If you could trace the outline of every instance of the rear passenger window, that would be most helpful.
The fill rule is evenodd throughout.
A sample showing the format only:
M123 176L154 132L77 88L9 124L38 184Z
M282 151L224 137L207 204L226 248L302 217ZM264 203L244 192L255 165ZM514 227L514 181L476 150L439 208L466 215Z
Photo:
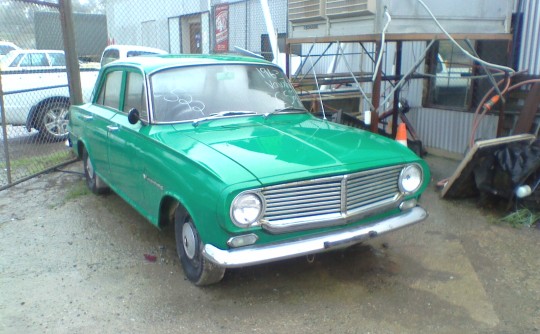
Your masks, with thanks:
M51 66L66 66L65 55L62 53L50 53L49 56L51 64Z
M97 102L99 104L110 107L115 109L119 109L120 96L123 71L115 71L113 72L109 72L106 76L105 81L101 88Z
M115 60L119 59L120 55L119 54L119 50L115 49L109 49L104 52L102 57L101 64L103 66Z

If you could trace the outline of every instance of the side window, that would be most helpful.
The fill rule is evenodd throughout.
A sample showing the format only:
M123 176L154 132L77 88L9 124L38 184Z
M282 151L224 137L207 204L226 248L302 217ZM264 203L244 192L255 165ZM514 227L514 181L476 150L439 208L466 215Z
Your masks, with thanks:
M467 111L476 108L484 95L493 86L483 67L477 65L468 57L453 43L447 40L441 40L434 44L427 59L428 71L430 78L425 102L431 107L444 109L449 108ZM477 53L479 58L492 63L503 65L508 65L508 58L507 51L509 47L507 41L478 40L474 41L458 40L457 43L463 48L473 54Z
M148 120L146 104L146 96L144 88L143 76L139 73L133 72L128 72L127 75L126 92L123 111L127 113L133 108L136 108L140 113L140 117L144 120Z
M98 98L97 103L106 106L116 109L119 109L120 95L121 91L122 77L123 71L114 71L107 74L104 82L101 88Z
M129 52L128 50L126 57L131 57L147 55L151 55L156 54L155 52L145 51L134 50L130 50Z
M21 61L20 65L21 67L28 66L28 67L33 66L35 67L40 66L48 66L48 62L46 57L44 53L29 53L31 54L27 54L25 58Z
M65 57L63 53L49 53L49 57L51 64L51 66L66 66L66 64Z
M470 98L472 91L472 82L469 78L471 77L473 68L471 60L463 54L459 48L449 41L443 40L434 46L433 52L433 64L430 69L431 79L430 103L436 106L457 108L467 110L470 103ZM470 52L475 52L463 41L457 41L463 48Z
M103 55L101 64L102 66L111 62L115 60L119 59L119 50L115 49L108 49L110 50L106 50Z

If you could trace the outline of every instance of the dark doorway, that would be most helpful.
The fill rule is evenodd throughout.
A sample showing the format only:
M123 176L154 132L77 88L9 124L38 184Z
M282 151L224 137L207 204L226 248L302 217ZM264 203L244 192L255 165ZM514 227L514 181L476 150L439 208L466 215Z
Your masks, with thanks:
M190 36L190 53L199 54L203 53L202 52L202 38L201 27L201 23L191 23L189 24Z

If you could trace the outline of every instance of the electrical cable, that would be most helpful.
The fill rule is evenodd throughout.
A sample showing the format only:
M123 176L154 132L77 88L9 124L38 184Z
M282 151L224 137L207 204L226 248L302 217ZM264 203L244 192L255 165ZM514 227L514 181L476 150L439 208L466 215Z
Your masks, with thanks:
M71 174L83 176L86 175L82 172L66 170L58 168L54 168L53 172L59 172L69 174Z
M355 82L356 83L361 94L369 105L371 109L369 110L375 110L371 100L369 99L367 95L362 88L361 85L356 78L351 68L349 63L344 55L344 52L340 45L338 45L338 49L343 56L343 59L347 68L351 74L352 77Z
M382 58L383 52L384 47L385 49L385 40L386 32L391 21L392 20L390 15L388 12L387 8L385 6L385 13L384 13L387 18L387 21L384 27L383 27L381 39L381 46L376 64L372 78L373 83L374 82L378 72Z
M504 71L504 72L515 73L515 70L509 67L504 66L491 63L485 61L479 58L472 55L459 44L443 27L423 0L416 0L421 4L431 17L439 28L447 37L451 41L462 51L465 55L481 64L485 65L485 66L498 69Z
M311 63L311 67L313 71L315 81L317 89L318 94L323 116L323 120L327 120L325 113L324 105L322 101L322 95L321 97L320 87L318 83L317 75L315 70L314 67L313 60L312 62L311 57L309 57L309 59Z
M394 87L391 92L378 107L377 111L389 101L391 97L393 97L394 92L401 87L411 74L416 71L416 70L421 64L424 59L425 58L422 58L418 60L417 61L413 67L408 71ZM425 52L427 52L435 42L434 38L428 45L425 50Z

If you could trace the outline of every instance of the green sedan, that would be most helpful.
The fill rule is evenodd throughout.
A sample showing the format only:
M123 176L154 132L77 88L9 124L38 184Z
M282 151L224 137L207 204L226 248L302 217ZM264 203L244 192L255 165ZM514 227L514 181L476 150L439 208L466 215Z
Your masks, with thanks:
M430 178L427 164L406 147L379 135L316 118L305 109L292 86L280 68L266 61L253 58L219 55L164 55L131 58L109 64L101 69L91 103L70 108L69 141L74 151L83 161L87 184L91 191L99 194L111 189L156 226L174 225L178 256L187 278L198 286L220 282L226 269L264 263L347 247L385 233L423 221L428 213L417 203Z

